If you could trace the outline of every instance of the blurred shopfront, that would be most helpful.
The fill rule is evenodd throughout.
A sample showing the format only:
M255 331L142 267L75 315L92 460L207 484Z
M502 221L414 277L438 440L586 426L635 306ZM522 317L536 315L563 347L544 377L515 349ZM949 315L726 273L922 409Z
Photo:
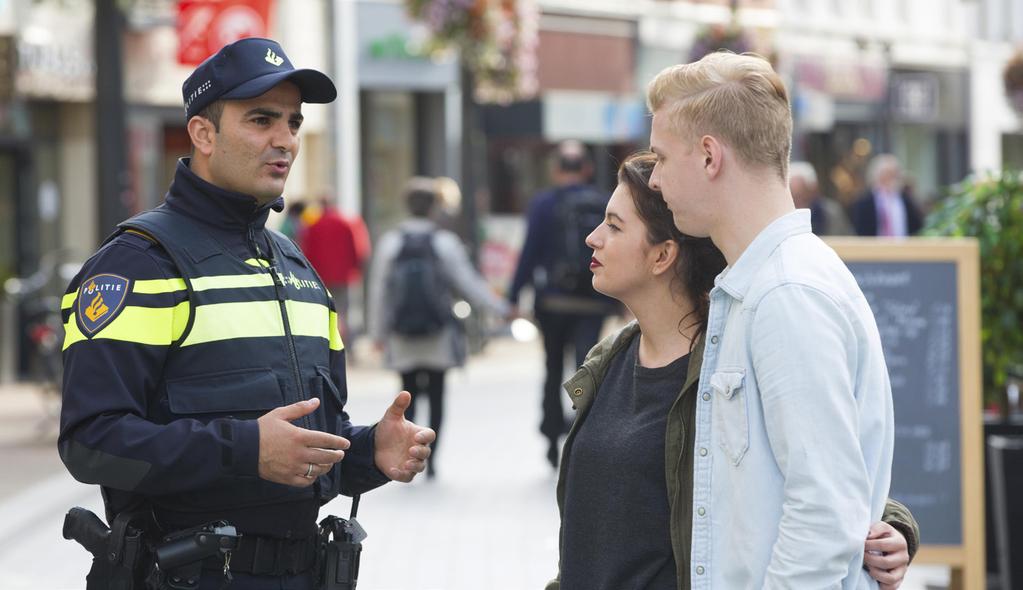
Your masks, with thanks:
M407 16L401 4L376 0L358 1L358 71L362 189L360 208L371 234L374 238L407 216L401 193L405 182L414 175L459 177L460 92L457 62L453 59L434 61L422 54L418 47L422 37Z
M968 170L967 107L967 77L964 69L889 68L883 60L850 60L797 57L791 61L791 83L795 125L793 159L810 161L820 173L822 190L847 206L866 189L866 169L871 157L881 153L894 153L902 162L906 178L918 200L926 206L941 196L945 187L964 178Z

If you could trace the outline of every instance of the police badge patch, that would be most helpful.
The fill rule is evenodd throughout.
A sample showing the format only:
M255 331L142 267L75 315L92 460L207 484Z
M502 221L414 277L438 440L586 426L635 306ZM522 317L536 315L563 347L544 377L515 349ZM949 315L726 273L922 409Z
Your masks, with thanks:
M90 337L99 331L111 321L120 313L127 298L129 279L111 274L100 274L83 281L79 290L76 306L80 325L84 333Z

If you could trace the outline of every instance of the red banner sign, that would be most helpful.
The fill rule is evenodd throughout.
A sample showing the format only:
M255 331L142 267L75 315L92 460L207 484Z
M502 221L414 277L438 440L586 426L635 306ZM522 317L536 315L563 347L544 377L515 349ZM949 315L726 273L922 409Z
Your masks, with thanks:
M179 0L178 5L177 32L179 40L178 62L187 65L198 65L225 45L243 38L268 36L269 17L272 6L272 0Z

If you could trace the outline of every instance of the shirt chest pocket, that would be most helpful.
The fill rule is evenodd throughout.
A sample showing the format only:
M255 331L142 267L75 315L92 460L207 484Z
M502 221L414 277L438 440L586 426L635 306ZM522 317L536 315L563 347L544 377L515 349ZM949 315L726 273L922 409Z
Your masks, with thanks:
M749 423L747 394L745 384L745 369L726 369L713 373L709 384L714 394L713 411L714 429L717 435L718 444L734 466L739 466L749 447Z

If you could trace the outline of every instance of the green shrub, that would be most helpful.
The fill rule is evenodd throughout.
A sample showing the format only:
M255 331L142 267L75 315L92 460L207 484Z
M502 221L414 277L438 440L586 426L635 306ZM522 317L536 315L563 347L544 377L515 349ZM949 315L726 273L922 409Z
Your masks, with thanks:
M980 248L981 338L984 396L985 405L998 403L1004 415L1006 383L1010 373L1019 373L1023 363L1023 177L1017 172L1003 172L1000 176L973 177L952 188L952 192L926 220L923 236L976 237Z

